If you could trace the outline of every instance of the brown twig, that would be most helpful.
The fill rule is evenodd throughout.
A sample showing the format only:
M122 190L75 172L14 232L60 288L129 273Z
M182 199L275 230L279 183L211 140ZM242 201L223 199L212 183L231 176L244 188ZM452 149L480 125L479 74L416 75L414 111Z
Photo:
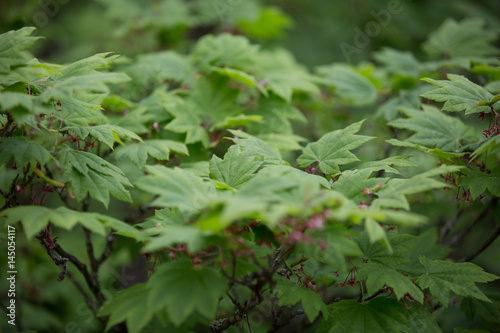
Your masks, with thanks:
M458 260L457 262L464 262L469 261L476 257L477 256L485 250L495 241L498 236L500 236L500 226L497 226L494 233L481 245L481 247L471 254Z

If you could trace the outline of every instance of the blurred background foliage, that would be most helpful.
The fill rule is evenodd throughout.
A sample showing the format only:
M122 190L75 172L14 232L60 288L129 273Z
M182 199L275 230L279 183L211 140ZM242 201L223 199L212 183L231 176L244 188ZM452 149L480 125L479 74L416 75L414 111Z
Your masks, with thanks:
M124 56L123 61L151 52L169 50L184 54L192 53L195 42L205 34L226 32L244 35L264 49L284 48L290 51L298 62L315 72L319 66L340 62L350 62L357 65L357 71L370 80L378 90L372 100L345 102L323 93L316 96L295 94L294 101L301 111L307 109L308 124L298 124L298 133L312 141L329 131L347 126L362 118L370 117L374 120L366 125L370 134L378 137L375 143L362 148L358 154L364 161L372 161L383 157L385 146L384 140L394 135L386 126L377 126L377 118L382 122L392 120L394 107L377 97L387 86L387 79L379 76L372 64L384 59L380 52L378 59L373 55L385 47L412 52L416 59L428 60L433 58L422 49L422 43L449 18L460 21L466 18L482 18L490 31L500 32L500 0L343 0L321 1L280 0L32 0L0 1L0 33L26 26L38 27L35 33L46 38L30 50L43 62L67 63L101 52L111 51ZM90 332L99 330L100 325L93 317L73 285L56 281L58 270L38 243L23 244L23 253L18 255L37 259L38 265L19 260L20 287L24 299L23 316L32 320L27 328L37 328L40 332L56 327L59 332ZM115 252L101 274L104 291L111 294L145 279L147 274L146 262L140 259L138 244L122 238L115 246ZM374 19L373 11L386 10L391 1L398 2L402 12L391 16L390 21L376 36L369 38L367 45L347 60L341 47L343 43L355 45L356 29L362 29ZM421 205L413 205L415 212L438 217L436 224L453 217L456 208L443 211L443 202L449 202L450 193L443 192L436 194L427 193L413 199ZM405 81L413 89L418 73L408 80L402 79L390 89L399 93L399 105L419 106L418 89L405 90ZM490 272L500 275L498 241L474 261ZM77 257L85 257L84 241L76 233L66 233L60 243ZM454 257L459 257L469 252L484 234L484 228L477 228L464 243ZM418 173L436 164L436 160L423 153L412 153L419 166L413 173ZM466 327L469 323L456 306L446 310L454 325ZM128 222L136 223L135 216L123 210L121 205L112 201L109 209ZM336 71L334 78L343 70L326 66L318 70L327 80L331 71ZM104 239L95 238L97 252L104 246ZM497 206L491 214L498 221L499 211ZM133 68L127 67L128 74L133 77ZM133 92L129 92L128 98L133 99ZM100 206L90 208L98 212ZM148 61L147 56L142 56L142 61Z

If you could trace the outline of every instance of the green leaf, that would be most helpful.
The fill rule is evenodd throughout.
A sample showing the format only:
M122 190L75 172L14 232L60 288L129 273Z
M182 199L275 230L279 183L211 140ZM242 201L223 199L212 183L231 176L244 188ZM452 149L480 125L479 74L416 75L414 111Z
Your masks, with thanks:
M165 249L179 244L186 243L188 251L194 253L201 250L204 244L205 237L201 229L196 226L184 225L167 225L169 226L156 227L150 230L154 235L144 247L141 251L151 253Z
M459 23L452 19L447 19L438 30L430 34L429 38L423 45L424 51L433 56L442 56L456 58L471 58L482 57L490 55L495 55L499 52L492 44L497 38L496 32L492 31L485 31L482 27L486 24L482 18L468 18Z
M449 159L462 156L466 154L464 153L450 152L445 152L440 149L435 148L433 149L413 143L405 141L401 141L396 139L390 139L385 141L394 146L401 147L414 148L424 152L428 153L437 157L445 159Z
M443 151L460 152L463 145L477 141L475 128L464 124L460 119L445 114L435 107L426 105L422 105L422 110L406 108L399 108L408 118L402 118L389 122L388 125L396 128L409 130L417 133L409 137L406 141L428 147L437 148Z
M373 202L376 207L383 207L409 210L409 204L405 196L411 194L427 191L433 189L441 188L448 185L440 181L430 178L437 175L456 172L461 169L461 167L455 166L442 166L412 177L408 179L402 179L394 178L388 181L376 194L379 198Z
M403 307L401 303L393 299L383 297L379 297L363 304L352 300L344 300L332 304L328 307L333 310L331 315L334 319L333 326L329 332L334 333L356 332L357 333L395 333L406 332L409 328L407 319L398 311Z
M216 36L212 35L206 35L198 41L192 55L193 60L203 69L207 69L209 65L221 67L231 67L237 69L244 69L255 61L259 48L259 46L251 45L246 37L242 36L237 36L225 33Z
M474 170L469 171L465 177L460 184L460 186L469 187L472 199L476 198L488 190L491 194L497 197L500 197L500 167L496 166L491 172L491 174Z
M137 187L142 190L159 196L152 203L152 205L167 208L176 207L183 211L192 212L206 205L208 201L216 195L213 183L205 182L199 177L188 171L178 168L171 169L160 165L154 166L146 166L146 169L149 174L136 182Z
M397 266L410 261L405 252L414 245L417 239L413 236L405 234L399 234L395 232L388 232L387 234L388 242L390 243L393 250L392 255L389 251L381 242L371 242L367 233L368 232L362 232L359 236L354 238L354 239L362 251L365 258L367 258L369 263L379 264L389 268L393 268Z
M29 141L22 137L9 137L5 138L2 138L0 144L0 162L5 163L12 159L16 162L19 167L23 167L31 163L40 163L43 167L51 158L50 153L41 145L35 142Z
M134 333L139 333L153 317L154 312L152 311L148 301L148 295L150 294L149 285L145 283L141 283L125 289L114 295L112 299L107 301L99 310L98 315L100 317L110 316L106 326L106 331L108 331L115 325L125 321L129 332Z
M343 64L334 64L334 65L319 67L318 72L320 76L324 77L325 83L331 86L335 87L336 94L342 99L353 105L360 106L369 105L375 102L378 95L377 90L373 83L351 66Z
M328 316L328 310L326 305L322 300L320 296L313 291L304 287L302 287L287 279L283 278L279 278L277 282L279 305L282 306L291 306L301 302L302 306L307 317L311 323L319 315L320 311L326 319Z
M254 160L258 161L262 160L266 164L277 165L281 165L285 163L279 154L279 153L272 149L267 143L260 139L256 137L239 130L228 130L235 136L231 139L241 147L242 151L258 156L259 157Z
M460 308L466 314L469 319L475 320L478 316L488 321L498 323L500 320L500 312L499 305L500 303L497 295L496 299L492 297L494 302L487 302L483 301L473 298L465 298L462 300Z
M235 145L230 147L225 155L223 160L214 155L212 157L210 164L210 177L228 186L233 189L237 188L255 176L254 172L262 165L262 161L255 161L255 157L250 150L241 151L240 146Z
M208 320L213 319L215 316L219 299L227 288L225 279L216 270L209 268L193 268L192 261L176 261L164 264L157 271L150 279L148 283L150 287L151 291L149 295L149 305L155 313L160 310L165 309L171 322L176 326L181 325L191 314L197 314Z
M399 74L405 75L413 77L417 77L419 73L419 62L411 52L405 51L401 51L391 48L387 47L383 47L381 51L375 52L373 55L374 59L383 65L389 73L394 75Z
M174 116L174 119L166 125L166 129L179 133L186 133L186 143L202 142L205 147L209 145L209 140L207 130L211 131L216 128L222 128L226 126L229 119L239 115L244 111L236 103L237 91L228 89L226 85L226 79L220 77L211 79L204 77L197 79L189 96L184 99L172 97L172 104L167 107L168 112Z
M11 67L24 64L32 57L23 51L28 48L39 39L43 37L34 37L30 36L36 28L34 27L25 27L18 30L13 30L0 35L0 73L10 73Z
M311 75L302 65L298 64L291 53L283 49L279 49L271 51L263 51L254 59L255 65L254 71L258 73L262 80L261 82L265 84L265 88L269 90L290 104L294 92L303 92L313 94L319 94L320 90L316 84L318 80L315 76Z
M234 69L227 67L220 68L214 67L213 71L221 75L229 78L235 81L243 84L249 87L257 89L264 95L267 97L268 95L267 91L260 86L255 77L247 73L240 70Z
M282 37L286 29L292 27L293 21L279 9L274 7L263 7L257 20L243 20L238 23L239 28L248 36L253 38L265 40L266 39L274 39Z
M332 184L331 189L340 192L348 198L352 200L357 203L361 201L367 202L369 201L369 197L363 193L365 188L371 188L375 186L380 183L384 184L387 180L387 178L369 178L373 170L369 168L365 168L360 170L354 170L350 171L348 170L342 173L338 180Z
M131 202L131 198L129 193L123 186L133 186L131 184L120 169L94 154L86 152L68 149L64 149L59 152L59 157L60 161L63 165L67 165L63 178L65 182L69 182L73 190L75 197L80 201L84 199L89 193L92 198L102 202L106 208L109 203L109 194L120 200Z
M147 161L148 155L160 161L164 161L169 160L171 150L177 153L188 155L188 151L186 145L179 142L168 140L149 140L136 144L130 144L123 147L119 147L116 151L115 156L117 160L127 159L131 161L140 168L145 165Z
M0 94L0 111L4 111L12 109L18 106L22 107L28 111L32 111L33 107L33 96L23 93L16 92L2 91Z
M468 114L483 112L488 113L492 110L487 106L479 106L475 104L478 101L490 101L494 96L484 88L470 81L463 76L454 74L447 74L448 80L436 80L427 78L423 80L431 83L439 88L427 92L421 95L422 97L439 102L445 102L442 110L447 111L465 111L466 116ZM498 107L500 102L496 102L495 106Z
M477 287L475 283L482 283L492 281L500 278L495 275L486 272L480 267L471 263L454 263L450 261L440 260L431 260L422 256L419 261L424 267L422 274L415 282L423 289L429 288L430 292L435 299L446 307L448 306L450 294L452 292L457 295L473 297L487 302L491 302Z
M386 172L386 173L401 174L396 168L411 167L417 166L415 164L402 157L391 157L378 161L366 162L358 165L353 169L357 170L361 170L368 169L374 172L382 170Z
M138 135L133 132L121 127L114 125L98 125L94 126L88 126L76 127L72 126L63 128L59 131L69 131L74 133L83 140L89 135L104 143L112 149L115 141L121 143L120 138L131 138L139 141L143 141Z
M398 300L402 299L407 293L416 300L422 304L424 295L420 289L411 281L409 277L404 276L392 268L372 263L367 263L359 266L359 269L357 279L366 279L366 285L367 291L370 295L375 293L386 285L393 289L395 295Z
M484 141L472 154L472 159L474 159L485 152L490 151L495 151L500 145L500 135L496 135Z
M2 214L3 215L7 216L6 224L12 224L19 221L23 224L23 227L27 237L30 238L36 235L51 222L54 226L64 228L62 229L70 230L77 224L79 224L93 232L104 236L106 232L103 223L97 216L92 213L79 212L71 210L61 206L56 209L51 209L40 206L19 206L5 210Z
M404 308L403 311L408 321L410 328L409 333L442 333L442 330L436 322L435 318L424 306L414 303L413 303L410 308Z
M359 160L354 154L349 151L374 138L368 136L354 135L360 130L363 120L347 127L342 130L337 130L326 134L317 141L309 144L303 149L303 153L297 160L300 167L306 167L318 161L320 170L326 174L335 174L340 172L339 165L348 164Z

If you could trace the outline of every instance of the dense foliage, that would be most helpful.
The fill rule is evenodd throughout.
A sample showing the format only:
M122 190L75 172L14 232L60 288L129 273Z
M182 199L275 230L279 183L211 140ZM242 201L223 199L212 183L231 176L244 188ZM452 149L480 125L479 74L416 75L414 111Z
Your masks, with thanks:
M148 45L131 58L103 52L63 65L38 61L28 50L41 42L30 26L0 34L0 221L17 229L15 258L8 258L2 247L1 260L17 262L16 328L1 319L6 332L21 330L80 332L279 332L466 332L471 329L499 330L498 254L500 177L500 75L496 32L478 18L448 19L422 43L423 55L387 47L372 53L373 63L336 62L308 70L285 48L269 44L291 26L291 19L277 8L238 1L193 2L164 1L135 21L133 5L101 0L120 24L120 33L127 33L133 25L143 33L161 33L141 41L177 47L148 53L160 45ZM3 244L12 241L6 231L0 234ZM9 301L5 292L0 297L4 311ZM342 50L354 54L355 41ZM163 12L173 15L169 20L159 19ZM220 24L225 32L215 33Z

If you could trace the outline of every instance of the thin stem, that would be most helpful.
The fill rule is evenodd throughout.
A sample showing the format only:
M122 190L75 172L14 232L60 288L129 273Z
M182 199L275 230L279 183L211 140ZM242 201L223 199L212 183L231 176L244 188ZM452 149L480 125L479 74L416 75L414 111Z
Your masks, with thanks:
M474 252L471 254L458 260L457 262L464 262L469 261L476 257L477 256L489 247L496 239L500 234L500 226L497 226L494 233L489 237L483 245Z

